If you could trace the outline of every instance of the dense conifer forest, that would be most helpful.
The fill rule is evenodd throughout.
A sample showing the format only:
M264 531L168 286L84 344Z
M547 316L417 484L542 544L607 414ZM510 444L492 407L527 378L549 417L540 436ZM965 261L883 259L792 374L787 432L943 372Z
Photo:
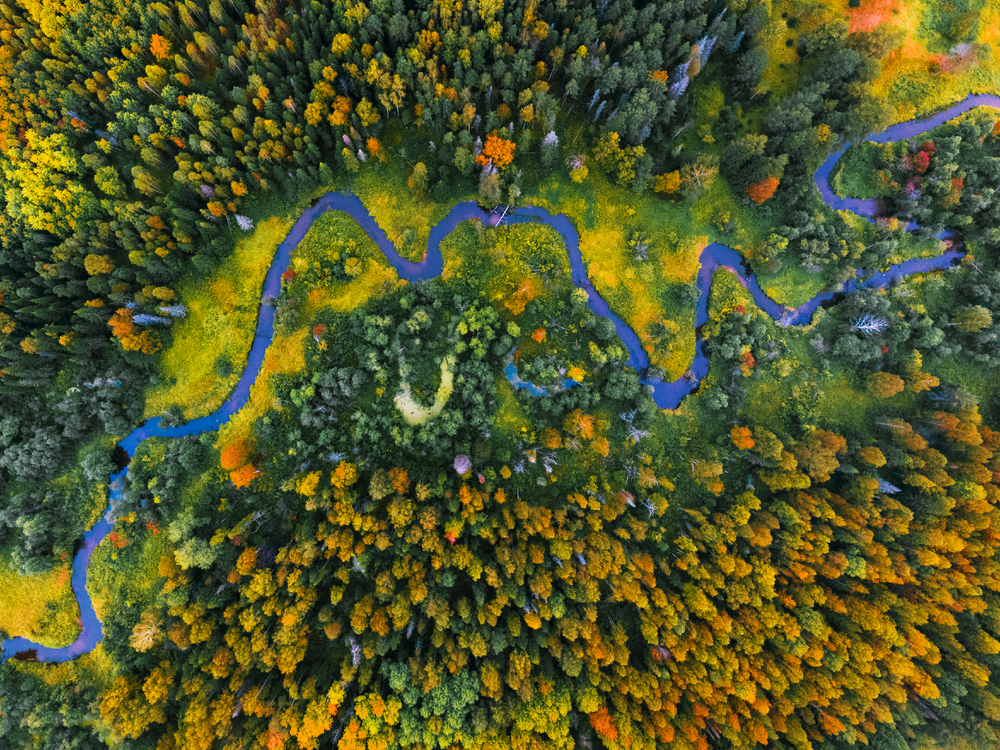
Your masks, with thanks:
M948 749L1000 748L1000 316L1000 8L986 0L596 0L172 0L0 0L0 747L20 750L525 750Z

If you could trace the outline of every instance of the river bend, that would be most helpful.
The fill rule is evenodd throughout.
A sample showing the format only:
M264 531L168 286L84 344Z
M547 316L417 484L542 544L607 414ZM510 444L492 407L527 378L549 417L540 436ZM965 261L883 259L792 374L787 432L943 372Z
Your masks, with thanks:
M139 444L148 437L180 437L220 429L246 402L259 375L266 351L273 339L275 307L263 303L280 295L281 275L289 264L291 255L317 218L328 210L340 210L351 216L368 234L402 278L412 281L434 279L444 270L440 242L463 221L478 219L495 226L501 217L483 211L473 202L460 203L431 230L424 259L418 263L402 258L358 197L341 193L327 193L305 210L278 248L265 278L255 335L243 374L230 397L212 414L173 428L161 427L159 418L150 420L129 433L119 444L131 460ZM83 544L74 557L71 586L80 606L81 633L72 644L59 648L46 647L20 636L2 643L2 658L18 655L46 662L64 662L91 651L104 635L87 588L87 575L92 553L113 527L109 519L112 502L121 499L127 467L110 475L109 504L104 517L83 536ZM702 250L696 284L699 291L695 323L696 331L706 322L710 285L716 271L727 270L735 273L761 309L782 325L806 325L818 307L834 298L835 292L823 293L796 309L787 309L767 297L737 251L714 242ZM541 222L560 233L566 245L574 285L588 291L590 309L597 315L611 319L629 355L626 364L641 371L650 364L636 333L610 308L593 287L579 249L579 233L566 215L553 215L541 208L518 208L503 217L508 223ZM704 341L699 334L694 359L687 375L673 382L644 378L658 407L676 409L684 397L695 391L710 369ZM888 143L916 136L974 108L984 106L1000 108L1000 97L993 95L971 95L963 101L927 119L898 124L868 138L877 143ZM815 174L816 185L826 205L872 219L879 211L878 201L836 196L829 184L830 174L850 144L846 144L827 159ZM946 268L963 255L954 249L935 258L911 259L861 281L848 283L842 291L887 285L894 279L916 273ZM515 387L526 389L534 395L544 395L546 390L520 379L511 364L505 372Z

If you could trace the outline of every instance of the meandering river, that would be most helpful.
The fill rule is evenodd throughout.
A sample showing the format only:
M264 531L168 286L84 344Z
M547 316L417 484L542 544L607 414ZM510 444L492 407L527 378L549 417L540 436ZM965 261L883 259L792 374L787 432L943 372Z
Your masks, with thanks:
M474 202L460 203L431 230L424 259L418 263L402 258L360 199L352 195L330 192L313 203L298 220L276 251L264 282L255 336L245 369L230 398L212 414L176 427L161 427L159 418L148 421L134 430L118 444L131 460L140 443L148 437L180 437L220 429L246 402L273 338L275 308L263 302L280 294L282 273L288 267L292 252L318 217L329 210L345 211L366 231L401 277L411 281L433 279L444 270L440 242L463 221L477 219L496 226L500 217L481 210ZM127 467L110 475L109 506L101 520L84 535L82 546L74 557L71 585L80 607L81 633L73 644L60 648L48 648L20 636L2 643L2 658L18 655L46 662L64 662L91 651L104 635L87 588L88 567L95 548L113 528L109 517L112 504L122 496ZM762 310L784 325L805 325L820 305L834 298L835 292L822 293L795 310L788 310L766 296L738 252L715 242L702 251L697 279L698 297L695 325L698 330L707 320L708 297L712 279L719 269L734 272ZM611 319L629 354L627 365L643 371L649 364L637 334L613 312L592 286L579 249L579 234L568 217L533 208L520 208L506 214L508 223L541 222L558 231L566 244L574 285L589 292L589 308L597 315ZM978 106L1000 107L1000 96L975 94L930 118L899 124L868 138L876 143L888 143L916 136ZM676 408L708 373L709 363L703 340L699 335L689 376L670 382L647 378L643 383L651 387L653 400L660 408ZM878 201L838 197L829 186L829 176L849 144L825 160L815 175L816 184L827 206L871 218L879 212ZM963 254L951 250L935 258L912 259L862 281L849 283L842 291L849 291L860 286L885 286L895 278L948 267ZM547 391L519 378L512 364L505 372L514 385L540 396Z

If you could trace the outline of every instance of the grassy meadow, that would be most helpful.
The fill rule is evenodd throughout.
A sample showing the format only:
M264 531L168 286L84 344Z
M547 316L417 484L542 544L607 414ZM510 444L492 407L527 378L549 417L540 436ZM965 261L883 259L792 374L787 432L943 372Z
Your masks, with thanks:
M244 368L254 336L263 280L275 251L295 222L297 211L284 216L275 216L257 223L251 234L239 240L233 253L207 278L198 278L193 274L180 286L179 295L189 309L188 316L175 322L172 345L159 358L159 383L147 388L145 417L150 419L175 405L180 407L186 420L206 415L218 408L230 394Z
M49 647L60 647L72 643L80 633L79 610L70 585L71 567L68 557L46 573L28 576L20 575L12 568L9 555L5 553L0 556L0 629L13 637L18 636L29 638Z

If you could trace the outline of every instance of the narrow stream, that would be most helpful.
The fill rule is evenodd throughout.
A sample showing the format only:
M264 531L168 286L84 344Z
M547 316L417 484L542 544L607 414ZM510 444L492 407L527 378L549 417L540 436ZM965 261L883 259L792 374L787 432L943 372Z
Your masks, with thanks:
M118 444L132 458L141 441L149 437L180 437L220 429L246 402L273 338L275 308L263 302L280 294L282 274L287 267L292 253L319 216L330 210L341 210L356 220L403 278L412 281L434 279L444 270L440 242L463 221L477 219L496 226L499 216L482 211L475 202L460 203L431 230L425 255L420 264L402 258L360 199L353 195L329 193L318 199L302 214L276 252L264 282L254 341L242 376L229 399L212 414L173 428L162 428L158 417L136 428ZM11 638L2 644L2 658L16 657L47 662L64 662L91 651L104 635L87 588L87 576L91 555L113 526L108 518L112 502L121 499L127 467L112 474L108 508L100 521L84 535L83 544L74 557L71 585L80 607L81 633L72 645L51 649L22 637ZM822 293L797 309L788 310L767 297L737 251L714 242L702 251L697 281L699 293L695 323L696 331L706 322L709 290L715 273L723 269L735 273L761 309L783 325L806 325L819 305L834 298L835 292ZM559 232L566 244L574 285L588 291L590 309L597 315L611 319L629 354L626 364L642 371L650 364L636 333L610 309L593 287L579 249L579 234L569 218L562 214L554 216L542 208L522 208L506 214L510 223L541 222ZM642 382L652 387L652 398L659 408L677 408L685 396L695 391L710 368L703 340L699 335L690 375L669 383L649 378ZM1000 107L1000 96L973 95L931 118L899 124L868 138L874 142L887 143L916 136L978 106ZM829 157L815 174L815 181L825 203L834 209L850 211L871 218L879 212L878 201L838 197L829 186L829 175L850 144ZM958 251L949 251L938 257L908 260L861 282L850 282L843 291L850 291L861 286L885 286L894 279L912 274L946 268L963 255ZM520 379L513 364L504 371L515 387L524 388L534 395L542 395L546 390Z

